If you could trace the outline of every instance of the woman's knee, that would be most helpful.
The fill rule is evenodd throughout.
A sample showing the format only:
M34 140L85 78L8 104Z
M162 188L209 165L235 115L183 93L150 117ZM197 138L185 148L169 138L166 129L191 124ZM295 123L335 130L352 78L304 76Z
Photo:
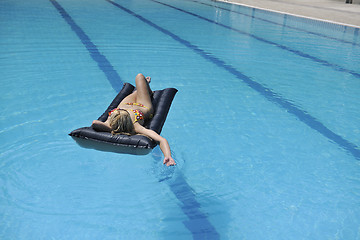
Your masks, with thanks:
M136 77L136 81L138 79L145 79L145 77L142 73L138 73Z
M140 73L138 74L137 75L135 79L136 86L139 91L139 88L142 88L147 90L148 86L148 84L144 75Z

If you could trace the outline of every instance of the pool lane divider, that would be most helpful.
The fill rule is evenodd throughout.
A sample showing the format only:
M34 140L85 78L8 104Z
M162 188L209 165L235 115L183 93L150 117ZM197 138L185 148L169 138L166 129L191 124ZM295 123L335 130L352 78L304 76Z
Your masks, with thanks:
M267 99L269 101L281 107L311 128L319 133L342 148L355 157L355 159L360 160L360 151L359 147L330 130L325 125L305 111L299 108L288 100L287 100L269 88L253 80L249 77L239 71L238 70L212 54L202 49L188 41L158 25L128 9L110 0L105 0L120 9L126 12L152 27L165 34L193 51L205 59L230 73Z
M122 80L107 58L102 54L100 52L96 45L92 42L90 38L65 10L56 0L49 0L68 24L81 41L82 43L88 51L92 59L96 62L98 66L103 72L107 78L113 88L118 93L122 88L124 82Z
M350 74L357 78L360 78L360 73L359 73L355 71L344 68L336 64L331 63L327 61L316 57L298 50L288 47L266 39L244 31L226 25L212 20L207 18L180 8L155 0L149 0L151 1L168 7L187 14L195 17L205 21L222 27L238 33L252 38L264 43L268 44L289 52L301 57L311 60L323 65L324 66L329 67L337 71L349 73Z

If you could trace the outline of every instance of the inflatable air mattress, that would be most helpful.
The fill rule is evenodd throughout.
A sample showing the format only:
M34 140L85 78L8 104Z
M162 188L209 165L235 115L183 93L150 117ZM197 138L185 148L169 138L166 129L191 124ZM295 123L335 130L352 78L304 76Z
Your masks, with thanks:
M96 131L91 127L83 127L73 131L69 134L82 147L95 149L103 151L107 151L121 153L127 153L141 155L148 154L157 144L155 141L144 135L124 135L120 134L114 135L108 132L100 132ZM177 89L173 88L166 88L166 89L154 91L152 98L152 101L154 110L154 114L153 118L148 120L144 123L144 127L152 130L160 134L176 92L177 94ZM122 89L113 100L106 110L98 119L100 121L105 122L110 111L118 106L119 103L128 95L134 91L135 87L129 83L125 83Z

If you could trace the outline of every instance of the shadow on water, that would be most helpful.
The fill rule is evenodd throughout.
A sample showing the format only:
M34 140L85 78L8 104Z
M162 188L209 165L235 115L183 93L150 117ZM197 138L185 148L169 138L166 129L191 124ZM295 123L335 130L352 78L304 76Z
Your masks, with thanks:
M202 212L201 208L201 204L198 202L196 193L187 182L184 176L179 167L170 167L158 168L158 163L163 161L162 154L158 146L152 151L152 156L155 162L154 172L159 182L163 182L167 183L170 189L176 197L182 204L180 207L185 215L189 218L187 219L189 220L183 221L184 226L190 231L194 239L220 239L220 235L212 224L208 219L207 213ZM175 155L173 154L175 159L176 159Z

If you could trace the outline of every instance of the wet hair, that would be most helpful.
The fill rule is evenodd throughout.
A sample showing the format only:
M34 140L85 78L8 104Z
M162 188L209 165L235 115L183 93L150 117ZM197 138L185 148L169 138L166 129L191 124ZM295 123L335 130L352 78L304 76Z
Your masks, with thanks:
M110 121L111 132L113 135L118 134L134 135L135 131L134 126L129 113L126 110L122 109L118 109L113 112L110 116Z

